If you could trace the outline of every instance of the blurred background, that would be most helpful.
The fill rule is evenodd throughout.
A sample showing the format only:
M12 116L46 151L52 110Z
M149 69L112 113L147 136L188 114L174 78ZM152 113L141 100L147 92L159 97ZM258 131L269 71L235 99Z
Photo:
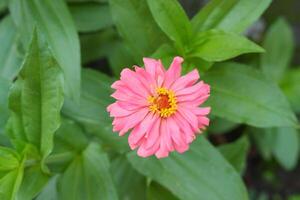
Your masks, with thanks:
M267 199L282 200L280 199L296 200L300 200L300 168L299 161L296 168L290 171L288 171L280 166L274 159L268 160L264 159L258 151L256 146L252 144L248 156L246 169L244 175L244 180L245 180L251 196L254 199L262 200ZM259 43L263 41L265 33L272 23L276 21L280 17L285 18L291 27L293 32L294 38L295 48L291 64L292 69L300 66L300 0L273 0L272 4L266 11L261 19L248 30L246 34ZM209 0L180 0L181 3L190 17L194 16L208 1ZM222 143L227 140L234 140L244 131L242 126L232 130L228 133L224 135L224 134L218 136L214 135L211 139L214 143ZM300 85L300 76L298 79Z

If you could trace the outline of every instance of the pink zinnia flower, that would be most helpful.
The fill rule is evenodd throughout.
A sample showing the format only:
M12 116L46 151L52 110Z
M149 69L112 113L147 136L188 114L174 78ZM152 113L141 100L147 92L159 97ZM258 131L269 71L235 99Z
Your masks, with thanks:
M202 130L209 125L209 120L207 117L210 111L210 107L200 108L199 105L206 101L210 94L210 86L206 84L202 81L198 82L199 76L197 69L181 77L181 64L184 60L180 57L175 57L167 72L164 68L160 60L156 60L148 58L143 58L145 69L135 65L135 72L127 68L121 72L121 79L112 84L112 88L116 90L111 96L115 98L116 102L108 106L107 110L113 118L113 131L118 131L120 136L132 129L128 139L131 149L138 149L137 154L142 157L146 157L155 154L157 158L167 157L169 153L175 150L182 153L188 150L189 145Z

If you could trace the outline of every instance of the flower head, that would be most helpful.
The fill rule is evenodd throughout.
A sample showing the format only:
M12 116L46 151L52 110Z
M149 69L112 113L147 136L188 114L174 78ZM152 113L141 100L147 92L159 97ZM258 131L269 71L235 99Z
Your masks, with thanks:
M207 116L210 111L210 107L201 108L200 105L207 100L210 94L210 86L202 81L198 82L199 76L198 71L194 70L181 77L181 65L184 60L180 57L175 57L168 70L165 70L160 60L156 60L148 58L144 58L145 69L140 67L136 66L134 71L127 68L122 71L120 79L112 84L112 88L116 90L111 96L116 99L115 103L109 105L107 109L111 117L114 117L113 124L113 131L118 131L120 136L131 130L128 140L132 150L138 148L137 154L143 157L147 157L155 154L157 158L167 157L169 153L175 150L182 153L188 150L190 144L203 129L210 124Z

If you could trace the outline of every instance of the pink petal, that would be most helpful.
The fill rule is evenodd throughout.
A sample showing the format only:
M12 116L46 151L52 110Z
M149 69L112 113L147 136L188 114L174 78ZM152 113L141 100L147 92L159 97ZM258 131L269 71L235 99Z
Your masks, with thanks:
M169 68L165 74L164 87L168 88L180 77L181 73L181 63L183 62L183 58L179 57L175 57Z
M146 140L144 146L146 149L150 149L154 147L157 142L159 145L159 139L158 141L160 132L161 119L160 118L154 123L152 128L148 130L148 132L146 136Z
M175 92L181 90L181 89L192 85L200 78L199 75L198 71L196 69L187 74L181 77L177 80L174 83L170 88L171 89L175 91Z
M181 107L179 107L178 110L179 114L186 119L191 126L195 132L198 131L198 121L197 117L193 112L188 109Z
M157 151L159 147L159 143L158 142L154 144L151 148L147 148L145 145L145 143L142 144L139 148L137 152L138 155L142 157L147 157L152 155Z
M175 142L173 143L176 150L180 153L182 153L186 151L189 147L189 146L185 141L184 137L183 132L181 134L180 129L173 118L174 117L171 117L167 119L167 124L169 131L171 134L172 140Z
M160 132L160 145L158 150L155 154L157 158L161 158L168 157L169 153L167 143L167 141L165 140L163 135L165 134L164 132L166 129L166 124L165 120L163 120L161 121Z
M145 117L149 112L148 108L144 108L131 115L125 117L115 118L114 122L115 121L117 123L121 123L123 125L121 129L117 128L117 124L112 124L115 125L116 125L117 131L120 131L119 135L121 136L125 134L130 129L134 127L140 123L140 122L144 120Z
M118 105L118 102L114 103L110 105L107 107L107 111L110 112L110 116L113 117L124 117L132 114L134 111L131 110L131 111L124 109Z
M149 58L145 58L143 59L146 71L155 79L158 87L161 87L164 79L165 70L160 60L157 60Z
M159 119L154 114L150 113L149 113L139 125L135 128L133 130L130 134L128 140L130 146L135 146L145 135L148 131L150 127L151 128L156 120Z
M178 113L176 113L173 117L173 118L176 122L176 123L180 128L180 129L183 134L182 136L188 144L194 140L195 136L194 131L191 126L185 118L183 117Z
M140 96L148 98L149 94L147 90L147 87L144 87L140 80L136 77L137 75L136 73L132 71L127 68L125 69L123 69L121 73L121 81L129 88L133 91L140 95Z

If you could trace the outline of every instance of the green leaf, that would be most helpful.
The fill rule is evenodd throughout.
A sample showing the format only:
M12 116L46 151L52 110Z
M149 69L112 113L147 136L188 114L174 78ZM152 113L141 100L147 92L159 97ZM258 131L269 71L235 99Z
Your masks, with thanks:
M108 59L113 72L115 76L115 77L119 77L121 72L125 67L129 67L134 65L135 63L134 59L126 45L125 46L124 42L118 41L112 44L108 45L114 47L109 51L108 52Z
M206 105L212 106L212 114L216 116L221 117L233 122L244 123L257 127L268 127L297 126L297 120L294 113L292 111L287 100L279 88L273 83L265 79L265 78L260 72L245 65L234 63L224 63L216 66L206 73L203 79L211 85L211 95Z
M155 182L150 182L152 183L148 186L147 193L147 200L178 200L178 198L176 197L169 191L168 190L157 183Z
M273 0L225 0L227 1L221 0L212 0L193 18L192 23L193 27L196 32L204 31L215 28L224 30L226 31L240 33L244 31L259 18L262 14L268 7Z
M131 165L128 161L126 157L127 156L119 156L112 161L111 166L111 172L118 191L119 196L119 200L120 199L126 200L124 199L133 200L142 200L146 199L146 178L137 172Z
M252 135L251 136L253 139L254 143L255 143L258 150L262 156L265 160L270 160L272 156L273 147L275 140L274 134L273 130L269 128L269 129L250 128L250 129L247 130L247 132Z
M10 86L10 82L9 81L5 79L0 77L0 114L0 136L3 132L4 134L5 126L9 116L8 103L8 95Z
M260 47L246 38L235 34L218 30L210 30L203 32L199 33L196 38L191 51L189 54L190 57L198 57L210 62L218 61L222 61L233 58L242 54L260 52L264 52L264 50Z
M275 143L273 143L273 152L276 159L285 169L290 170L296 167L299 157L299 149L300 151L299 144L299 134L296 129L292 128L278 128L273 130L275 139Z
M147 0L150 9L153 16L157 23L170 39L177 43L180 47L185 47L183 46L189 45L191 37L192 28L189 20L185 12L177 0Z
M128 143L125 137L121 137L116 133L112 133L112 122L109 115L106 111L107 106L112 103L112 98L109 97L112 93L111 85L113 80L107 76L96 71L88 69L82 70L82 93L80 102L79 106L67 100L66 101L63 108L63 114L84 126L86 131L95 135L99 137L102 141L104 146L109 149L120 152L124 152L129 150Z
M182 155L175 153L167 158L161 159L157 159L153 157L147 159L138 157L135 152L128 154L128 158L134 168L135 168L141 173L156 181L168 189L180 199L191 200L200 199L219 200L221 199L226 200L244 200L248 199L247 192L243 183L237 172L233 168L207 140L203 136L199 136L198 139L193 142L189 151Z
M211 122L209 127L208 128L208 132L210 133L217 134L221 134L229 132L238 127L240 125L237 123L235 123L222 118L216 117L212 118L211 117Z
M44 46L42 47L36 31L34 31L34 35L27 54L17 80L13 85L10 93L9 102L9 107L11 111L11 115L8 128L10 138L30 143L36 146L39 150L43 158L46 158L52 150L54 133L60 125L60 112L63 102L64 97L63 92L63 79L61 70L59 66L48 48Z
M114 47L113 46L115 42L117 35L114 29L108 29L107 30L99 32L87 34L84 34L80 36L80 41L82 52L81 57L82 55L82 62L85 64L94 61L98 60L102 58L111 52Z
M299 134L296 129L288 127L282 127L280 128L258 129L251 129L250 132L259 150L262 155L266 160L270 160L273 155L276 159L285 169L290 170L294 168L297 164L299 156Z
M19 190L17 195L17 199L27 200L31 200L34 199L43 188L46 184L48 182L49 176L43 172L42 171L39 165L37 165L30 167L26 168L24 172L24 176Z
M39 200L60 200L58 199L57 182L59 178L59 175L54 175L50 180L46 186L44 188L41 193L40 193L36 199Z
M97 144L92 143L79 155L75 158L62 175L59 180L58 188L59 194L59 199L70 200L95 199L118 199L117 194L109 170L109 161L107 155L103 153Z
M234 168L241 174L243 174L244 168L245 170L246 164L247 155L249 148L249 141L247 137L245 136L243 136L236 141L231 143L220 146L218 149L221 153Z
M99 4L95 3L83 3L79 4L71 4L69 7L78 31L81 32L87 32L98 31L105 28L109 27L113 25L110 12L108 5Z
M283 91L287 97L294 111L298 113L300 112L300 86L299 81L300 83L300 71L299 67L297 68L288 70L284 75L283 79L281 81L280 85Z
M109 2L113 19L116 25L119 32L129 46L132 52L134 52L136 61L140 62L141 58L147 56L151 55L160 45L166 38L155 22L153 18L145 1L137 0L110 0Z
M0 199L7 200L15 200L15 198L21 184L23 176L24 164L24 158L22 161L20 158L13 150L6 148L0 147L0 160L2 160L7 158L10 160L5 161L5 162L9 161L6 164L8 171L4 175L0 176Z
M0 76L6 79L13 80L17 74L21 64L21 57L22 57L19 53L17 49L19 35L18 34L15 26L10 16L6 16L1 22L0 25L0 44L1 42L0 51Z
M0 13L1 13L7 9L8 4L8 0L0 0Z
M19 165L19 159L20 161L18 154L13 150L12 149L0 146L0 172L13 170L17 168Z
M72 20L72 18L63 0L46 0L42 1L38 0L10 0L10 12L20 32L24 46L27 47L30 41L33 27L37 26L39 30L43 33L44 39L49 45L51 50L61 67L64 73L66 95L74 100L79 100L80 92L80 72L81 68L80 55L80 50L79 41L75 26Z
M107 3L108 0L64 0L71 3L84 3L88 2L101 3Z
M294 44L293 33L291 28L286 20L282 18L280 18L273 23L266 34L263 45L267 53L261 54L260 60L260 65L265 75L271 79L277 82L281 79L285 71L289 65L293 54L294 48Z

